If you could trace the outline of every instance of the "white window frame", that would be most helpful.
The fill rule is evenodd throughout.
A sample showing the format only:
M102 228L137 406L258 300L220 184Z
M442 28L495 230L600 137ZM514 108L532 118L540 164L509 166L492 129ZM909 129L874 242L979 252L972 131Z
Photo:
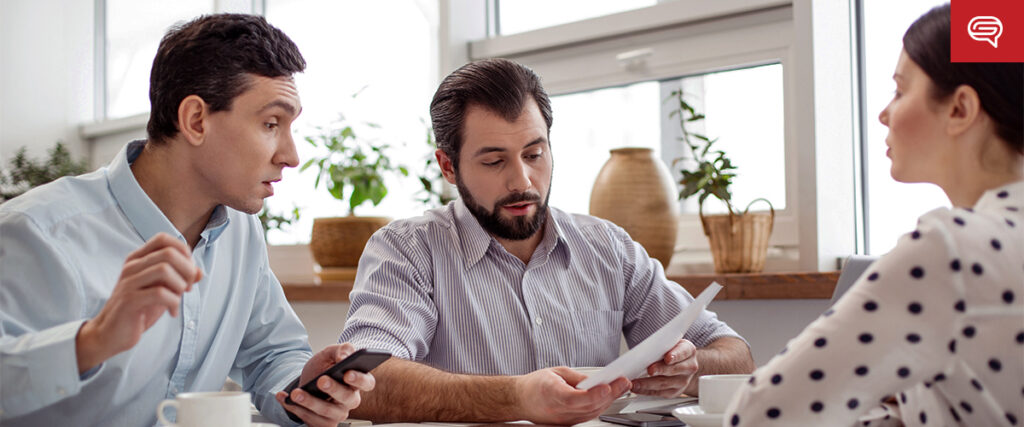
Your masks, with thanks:
M484 2L468 0L442 0L442 76L468 60L492 57L509 58L535 69L551 96L626 84L771 63L783 64L785 124L786 208L776 212L776 225L770 242L769 271L823 271L836 269L836 259L855 252L858 231L854 205L854 135L855 101L852 74L852 7L847 0L820 2L808 0L688 0L670 1L644 8L506 36L487 37ZM710 256L698 217L685 214L680 223L676 256L670 271L677 273L710 271ZM642 66L624 67L616 58L619 54L645 50ZM469 29L465 23L475 18L481 24ZM696 257L678 255L699 252Z

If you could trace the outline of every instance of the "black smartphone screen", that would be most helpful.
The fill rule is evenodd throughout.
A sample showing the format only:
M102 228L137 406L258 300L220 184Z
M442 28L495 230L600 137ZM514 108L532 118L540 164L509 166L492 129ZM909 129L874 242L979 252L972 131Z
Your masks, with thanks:
M681 426L685 424L677 418L645 413L619 413L613 414L602 415L598 418L602 421L636 427L664 427Z
M390 352L370 349L360 349L334 365L299 388L313 396L325 401L329 396L317 387L316 382L320 377L326 375L343 384L346 382L343 379L344 373L351 370L367 373L391 357ZM285 399L288 404L295 404L290 397L292 388L289 388L284 391L290 395Z

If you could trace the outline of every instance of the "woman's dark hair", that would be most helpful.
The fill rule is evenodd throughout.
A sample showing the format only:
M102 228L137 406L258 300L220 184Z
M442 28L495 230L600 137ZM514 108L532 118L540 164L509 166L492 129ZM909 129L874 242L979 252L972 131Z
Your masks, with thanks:
M968 85L977 92L983 109L995 122L997 135L1019 153L1024 154L1024 63L951 63L950 23L951 19L949 3L932 9L917 19L909 28L903 38L903 45L908 57L921 67L933 82L933 98L939 100L947 99L960 85Z
M306 63L296 45L280 30L270 25L263 17L243 14L216 14L201 17L172 29L163 37L153 62L150 80L151 115L146 130L151 141L160 142L177 134L179 130L177 120L179 104L188 96L197 95L207 103L213 112L230 110L233 99L248 89L251 83L250 74L268 77L288 76L304 70Z
M520 116L528 100L533 99L536 103L549 131L552 123L552 115L549 97L540 82L540 78L530 69L520 64L504 59L483 59L466 64L450 74L442 81L434 95L430 108L432 123L438 147L452 160L454 168L458 168L459 159L458 155L462 145L462 134L465 112L469 104L477 104L499 115L509 122L513 122Z

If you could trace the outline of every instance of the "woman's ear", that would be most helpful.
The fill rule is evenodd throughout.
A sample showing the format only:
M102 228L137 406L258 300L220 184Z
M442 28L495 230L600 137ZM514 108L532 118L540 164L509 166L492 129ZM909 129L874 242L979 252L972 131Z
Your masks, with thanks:
M981 112L980 100L976 91L970 85L959 85L951 96L949 102L947 109L948 112L947 131L950 135L959 135L964 133L976 123Z
M179 131L188 143L194 146L199 146L205 141L206 131L206 125L205 121L209 114L209 105L201 98L197 95L189 95L179 104L178 113L178 123Z

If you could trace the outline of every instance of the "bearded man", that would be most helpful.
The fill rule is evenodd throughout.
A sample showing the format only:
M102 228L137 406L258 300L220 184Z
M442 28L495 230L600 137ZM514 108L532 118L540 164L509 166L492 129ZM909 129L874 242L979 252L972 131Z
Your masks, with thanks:
M681 286L666 279L662 267L620 227L596 217L566 213L548 205L553 164L549 131L553 119L549 99L534 71L508 60L490 59L468 63L445 78L432 99L431 116L439 147L435 154L446 180L458 187L460 199L417 218L396 221L378 231L366 245L350 297L352 305L340 340L390 351L395 357L373 371L378 386L364 397L352 416L377 422L424 421L492 422L526 420L542 424L573 424L594 418L625 392L671 397L698 393L698 375L721 373L750 373L754 367L747 343L711 312L705 310L680 342L647 369L648 377L630 381L624 378L583 391L573 387L586 376L564 366L604 366L618 357L622 335L632 348L686 308L694 299Z

